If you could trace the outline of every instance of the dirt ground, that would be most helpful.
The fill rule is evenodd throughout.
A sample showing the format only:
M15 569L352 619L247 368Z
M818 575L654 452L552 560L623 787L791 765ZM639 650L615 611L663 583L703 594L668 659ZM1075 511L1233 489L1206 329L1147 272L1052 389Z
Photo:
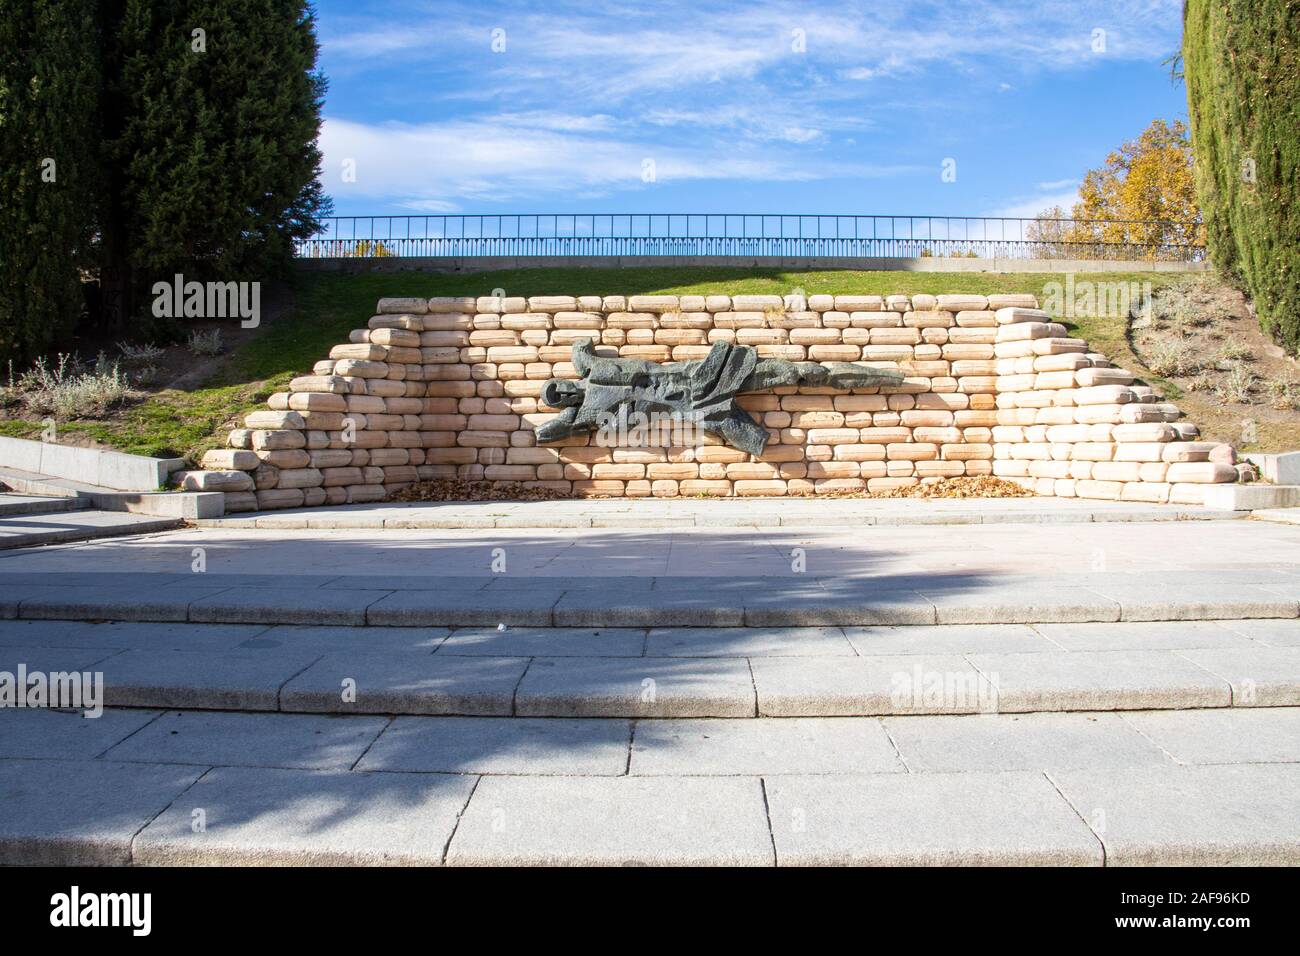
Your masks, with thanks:
M1150 313L1129 319L1128 340L1132 353L1142 367L1132 368L1177 403L1206 439L1230 442L1241 451L1278 451L1300 449L1300 365L1261 331L1252 307L1240 292L1207 276L1172 286L1156 294ZM1125 364L1120 356L1111 357L1119 364Z

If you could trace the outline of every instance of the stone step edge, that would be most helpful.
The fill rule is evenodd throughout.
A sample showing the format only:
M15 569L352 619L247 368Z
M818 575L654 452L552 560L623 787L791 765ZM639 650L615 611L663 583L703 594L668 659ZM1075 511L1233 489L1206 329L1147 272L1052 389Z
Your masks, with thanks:
M28 532L12 536L0 537L0 550L9 550L44 545L70 543L174 530L185 523L180 518L158 518L153 520L118 526L90 526L57 528ZM96 509L85 509L80 511L70 511L70 515L93 513ZM9 517L22 518L22 514ZM0 521L0 530L4 527Z
M5 500L8 494L17 494L12 492L0 493L0 518L12 517L19 518L40 515L66 514L91 508L91 503L86 499L69 496L56 496L36 495L22 496L35 500L20 501L11 501Z
M275 705L258 699L229 700L238 689L227 688L210 692L190 687L132 688L126 699L106 699L102 707L108 710L158 710L184 712L273 713L325 716L454 717L482 717L505 720L532 719L664 721L702 719L787 720L806 718L894 718L948 716L996 716L1055 713L1108 713L1134 711L1256 710L1300 707L1300 682L1272 687L1270 693L1289 694L1292 699L1263 704L1207 703L1203 691L1192 690L1172 692L1160 687L1160 701L1144 696L1148 688L1103 694L1090 690L1087 701L1045 700L1038 705L987 710L973 707L898 708L868 704L858 708L819 706L808 702L767 712L757 705L743 713L734 706L691 706L656 712L627 707L602 706L595 702L608 700L606 695L555 697L552 704L531 703L521 712L513 701L508 709L492 702L493 695L483 694L483 706L367 706L359 701L348 706L319 706L317 694L311 693L308 701L277 701ZM473 695L451 690L461 701L474 701ZM114 693L110 683L105 690Z
M186 601L168 603L164 595L133 606L108 604L101 600L82 602L62 594L43 603L29 599L9 603L0 596L0 619L225 624L275 624L369 627L485 627L506 626L599 628L610 627L808 627L1084 623L1128 623L1170 621L1293 619L1300 617L1300 603L1279 596L1261 609L1257 601L1247 600L1236 606L1222 602L1152 608L1149 603L1130 608L1110 600L1090 606L995 605L941 610L918 601L914 606L872 608L869 603L763 606L601 608L545 606L494 609L419 607L376 608L372 606L332 609L310 604L274 607L207 606ZM411 592L374 593L371 605L390 594ZM127 529L116 534L142 533L137 529Z
M1042 511L1000 512L975 511L905 515L840 514L785 516L776 513L743 515L677 516L640 516L633 514L588 517L574 516L551 517L474 515L439 517L433 507L429 514L380 517L357 515L262 514L250 516L199 519L195 523L200 529L309 530L351 529L366 530L424 530L551 528L760 527L824 527L848 525L889 527L986 524L1055 524L1235 520L1248 517L1248 511L1213 509L1150 509L1130 513L1104 512L1051 513Z
M137 678L133 682L113 680L112 655L86 669L104 674L102 704L109 709L358 715L646 720L917 717L1137 711L1179 711L1300 707L1300 679L1270 681L1265 692L1242 700L1235 683L1202 666L1203 677L1184 686L1147 680L1120 687L1066 686L1026 678L998 691L976 667L962 676L974 683L934 703L916 697L911 689L894 690L896 680L912 678L926 656L899 656L890 683L863 683L858 690L826 689L813 682L807 689L784 689L765 678L743 686L722 684L709 693L688 695L669 687L654 700L645 701L641 681L618 674L592 688L539 690L526 683L538 660L544 677L550 667L607 659L623 665L642 661L646 675L668 663L713 665L747 658L506 658L442 655L451 670L432 692L367 681L363 660L353 661L355 669L326 652L274 686L233 680L215 688ZM456 665L526 661L511 688L479 689L473 675L456 682ZM320 684L320 675L358 673L355 700L345 701L333 683Z

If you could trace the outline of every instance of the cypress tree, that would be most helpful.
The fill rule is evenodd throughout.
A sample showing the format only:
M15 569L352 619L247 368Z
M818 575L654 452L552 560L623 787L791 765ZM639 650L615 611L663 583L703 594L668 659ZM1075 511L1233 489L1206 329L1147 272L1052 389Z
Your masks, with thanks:
M97 26L93 0L4 0L0 7L0 359L26 360L53 345L76 324L84 303L80 271L89 265L99 159L97 117L100 80Z
M322 158L316 143L325 81L316 70L317 47L312 10L304 0L110 0L115 24L106 54L106 122L111 205L104 219L104 287L113 300L110 322L147 313L146 289L181 272L188 279L253 280L287 266L294 239L309 236L330 207L317 179Z
M1197 190L1206 225L1209 252L1217 268L1244 285L1253 299L1263 328L1293 352L1300 348L1300 0L1188 0L1184 9L1183 55L1196 164Z

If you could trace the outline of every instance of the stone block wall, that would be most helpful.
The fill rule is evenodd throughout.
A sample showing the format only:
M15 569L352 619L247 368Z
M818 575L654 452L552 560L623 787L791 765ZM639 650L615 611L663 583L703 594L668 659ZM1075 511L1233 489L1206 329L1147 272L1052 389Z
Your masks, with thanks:
M1232 448L1198 441L1195 426L1180 421L1180 411L1054 323L1029 295L859 296L685 295L681 296L578 296L382 299L370 322L246 420L230 437L229 448L207 453L201 471L182 474L182 487L226 491L229 511L377 501L415 481L443 478L506 480L581 495L644 497L798 495L875 491L962 475L997 475L1025 485L1039 494L1198 504L1205 484L1238 480ZM550 378L576 378L570 346L588 336L604 354L662 362L701 359L718 340L754 346L761 356L818 362L859 362L902 370L901 386L851 390L794 386L740 397L738 403L770 431L769 445L757 459L707 435L689 443L607 447L593 435L538 447L533 429L557 411L540 404L541 387Z

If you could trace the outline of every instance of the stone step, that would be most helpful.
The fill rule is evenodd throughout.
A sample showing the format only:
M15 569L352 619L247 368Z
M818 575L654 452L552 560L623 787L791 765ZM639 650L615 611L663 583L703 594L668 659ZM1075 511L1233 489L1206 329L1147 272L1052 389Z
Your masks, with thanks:
M0 516L0 549L6 549L91 540L126 535L143 534L171 530L181 526L184 522L176 518L160 518L136 514L85 509L71 509L71 514L59 508L55 513L28 513Z
M1300 708L1243 710L845 719L612 721L503 718L364 717L122 710L89 721L72 712L8 711L0 749L0 791L7 795L0 821L0 864L417 864L1074 865L1272 865L1300 863Z
M0 486L18 494L51 499L77 499L83 501L85 507L103 511L122 512L164 518L193 519L218 517L224 513L224 495L220 493L171 491L167 492L123 491L70 479L53 477L10 467L0 467Z
M169 621L202 623L327 624L408 627L494 626L621 627L771 627L1086 622L1290 618L1300 617L1300 574L1281 568L1240 571L1082 572L1071 575L898 574L875 577L819 577L804 575L737 577L675 576L446 576L177 573L102 574L63 571L0 574L0 616L35 619ZM160 528L138 516L83 512L74 520L43 517L2 519L0 524L52 522L50 533L91 537L82 526L100 522L107 533L127 534Z
M1060 498L962 499L747 499L603 499L532 502L507 501L394 503L365 504L236 515L200 520L198 526L213 529L258 529L262 530L331 529L420 530L542 528L775 528L865 526L894 527L950 525L1121 523L1236 519L1246 515L1233 509Z
M91 506L89 501L73 497L55 497L6 493L0 493L0 516L46 514L62 513L87 509Z
M1300 705L1300 621L1246 621L971 627L568 629L423 629L0 621L0 670L100 672L109 707L174 708L342 714L472 715L627 719L809 717L1283 707Z

